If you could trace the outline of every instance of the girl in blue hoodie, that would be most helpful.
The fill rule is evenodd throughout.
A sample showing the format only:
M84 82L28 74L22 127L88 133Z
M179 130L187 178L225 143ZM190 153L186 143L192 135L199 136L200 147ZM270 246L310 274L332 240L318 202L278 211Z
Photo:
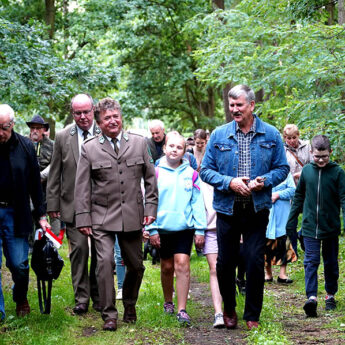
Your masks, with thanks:
M164 148L165 156L161 158L160 162L156 170L159 194L159 198L157 218L147 229L150 233L150 241L153 246L160 248L161 264L161 279L164 297L164 311L169 314L174 314L173 293L174 270L176 274L177 312L177 319L181 324L190 325L190 318L186 311L186 306L190 280L190 256L194 235L196 246L202 248L204 243L204 231L207 226L205 208L200 188L198 175L190 166L188 161L183 158L186 146L184 138L177 132L171 132L167 134Z

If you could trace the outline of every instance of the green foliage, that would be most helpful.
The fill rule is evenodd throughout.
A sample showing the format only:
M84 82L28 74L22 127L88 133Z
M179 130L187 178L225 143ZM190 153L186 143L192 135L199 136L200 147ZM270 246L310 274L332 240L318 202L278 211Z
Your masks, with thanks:
M267 120L281 129L287 123L297 123L310 139L311 135L323 133L330 135L335 151L335 159L343 161L342 147L345 143L345 125L343 119L345 96L344 76L345 70L344 49L345 29L339 25L329 26L319 23L303 21L291 23L291 13L286 11L287 1L248 1L240 3L235 9L220 11L204 16L199 16L190 21L188 30L202 32L199 41L199 49L193 53L198 65L197 75L200 80L219 87L229 82L250 84L255 90L263 89L265 94L263 103L257 105L257 112Z

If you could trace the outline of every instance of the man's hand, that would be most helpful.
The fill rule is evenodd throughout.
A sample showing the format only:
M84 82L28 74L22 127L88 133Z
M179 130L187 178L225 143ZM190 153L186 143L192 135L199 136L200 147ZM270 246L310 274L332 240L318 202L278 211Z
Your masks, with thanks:
M264 187L264 179L261 177L256 177L255 179L250 181L248 185L249 189L252 191L259 191L263 189Z
M87 236L92 235L92 228L90 227L82 227L77 229L83 234Z
M279 193L272 193L272 198L271 196L272 203L274 203L280 198Z
M297 172L293 174L294 179L297 180L299 179L301 175L301 171L299 172Z
M247 177L236 177L238 178L233 178L230 183L229 188L233 190L234 192L243 196L250 196L251 192L251 191L247 185L247 181L249 181L249 178Z
M143 238L143 242L146 243L149 239L150 235L149 237L149 232L145 230L144 232L143 230L143 236L142 234Z
M51 229L51 227L47 220L48 219L40 219L39 222L40 226L43 231L46 231L46 229Z
M58 211L51 211L53 212L48 212L49 217L52 218L60 218L60 212Z
M205 237L202 235L195 235L195 244L196 248L201 249L204 247L205 241Z
M150 242L152 246L156 248L160 248L160 238L159 234L155 234L155 235L150 236Z
M152 216L145 216L143 221L143 225L149 225L154 222L154 221L156 218Z

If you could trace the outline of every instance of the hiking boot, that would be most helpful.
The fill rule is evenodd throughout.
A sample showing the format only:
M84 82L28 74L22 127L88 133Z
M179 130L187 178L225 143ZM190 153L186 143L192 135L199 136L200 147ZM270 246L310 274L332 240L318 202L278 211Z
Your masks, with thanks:
M23 317L30 313L30 307L27 299L22 303L17 303L16 308L16 313L18 317Z
M187 310L181 309L177 315L178 322L182 325L189 327L191 323L190 318L186 311Z
M317 317L317 301L314 299L308 299L305 304L303 308L305 312L308 317Z
M223 313L219 313L215 314L215 316L213 326L215 328L223 328L225 326L223 317Z
M326 298L325 303L325 309L326 311L335 310L336 308L336 302L333 296Z
M170 315L174 314L174 304L171 302L165 302L164 305L164 311L166 314L170 314Z

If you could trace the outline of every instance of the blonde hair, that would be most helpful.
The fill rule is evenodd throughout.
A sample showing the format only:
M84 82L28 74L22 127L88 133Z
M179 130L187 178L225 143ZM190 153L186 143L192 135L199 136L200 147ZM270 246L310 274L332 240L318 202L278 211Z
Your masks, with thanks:
M283 132L284 136L286 136L291 135L296 133L299 136L300 135L298 127L294 124L288 124L284 127Z
M186 142L185 138L178 132L176 131L172 131L168 133L167 132L165 139L165 145L167 144L169 139L173 137L175 137L179 139L182 139L184 148L184 151L186 151Z

